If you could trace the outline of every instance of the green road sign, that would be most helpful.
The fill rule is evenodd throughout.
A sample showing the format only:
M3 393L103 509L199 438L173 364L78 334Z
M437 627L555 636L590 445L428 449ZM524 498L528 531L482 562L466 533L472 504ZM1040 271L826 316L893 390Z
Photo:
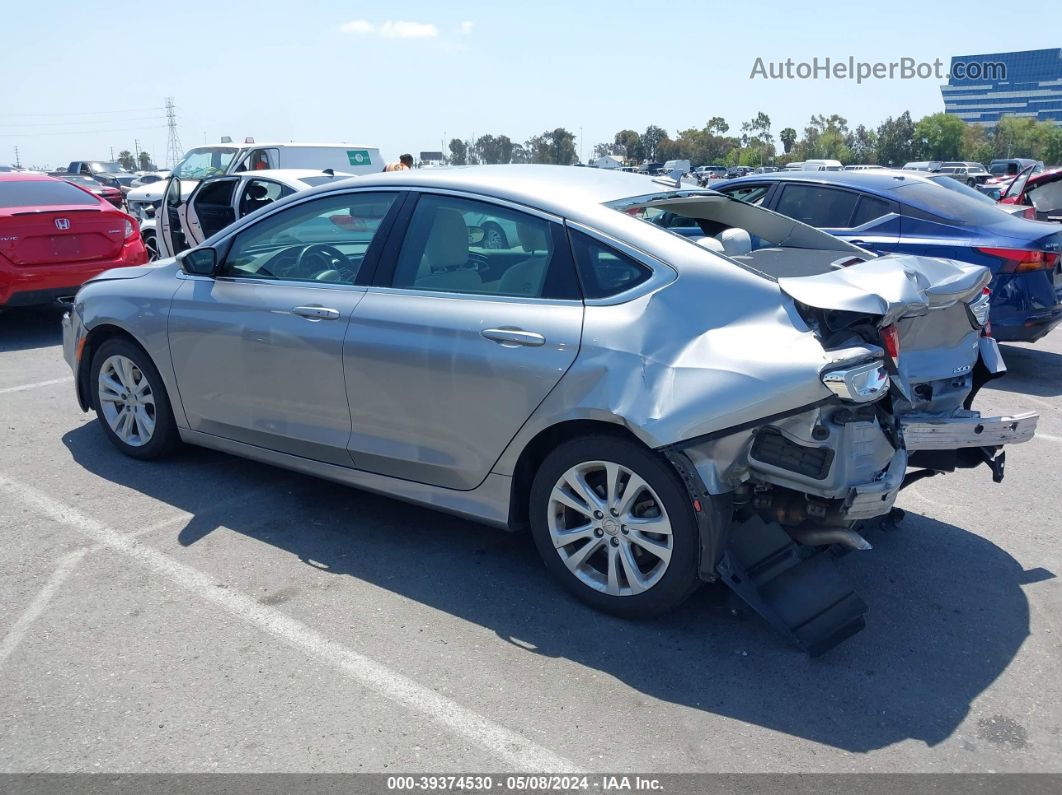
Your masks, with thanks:
M348 150L347 154L350 165L359 166L367 166L372 164L369 151L367 150Z

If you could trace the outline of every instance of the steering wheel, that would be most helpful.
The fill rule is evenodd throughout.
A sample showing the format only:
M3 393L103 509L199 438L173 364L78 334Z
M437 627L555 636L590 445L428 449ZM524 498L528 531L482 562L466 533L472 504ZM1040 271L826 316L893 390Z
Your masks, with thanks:
M299 254L293 270L298 274L314 274L312 278L318 279L330 271L349 270L350 263L346 256L334 246L327 244L313 244L304 248ZM315 260L320 262L320 267L316 267Z

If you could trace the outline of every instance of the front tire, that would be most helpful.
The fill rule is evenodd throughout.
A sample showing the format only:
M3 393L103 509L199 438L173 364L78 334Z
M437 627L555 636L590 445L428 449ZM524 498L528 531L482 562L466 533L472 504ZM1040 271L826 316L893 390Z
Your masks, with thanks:
M596 608L628 619L664 614L686 600L700 584L697 571L698 533L690 499L676 473L663 459L633 441L609 436L586 436L565 442L552 451L541 464L532 484L529 509L533 538L548 570L578 598Z
M122 338L113 338L104 342L94 354L91 367L91 400L100 425L108 439L123 453L134 458L149 460L163 457L171 453L179 444L179 434L161 376L146 352L132 341Z

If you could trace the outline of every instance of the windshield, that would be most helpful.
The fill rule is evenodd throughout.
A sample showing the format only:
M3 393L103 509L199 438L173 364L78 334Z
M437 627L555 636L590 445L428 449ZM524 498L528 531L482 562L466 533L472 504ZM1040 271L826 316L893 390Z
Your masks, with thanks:
M172 176L182 179L200 180L205 178L224 174L238 150L234 147L204 147L190 150L172 170Z
M979 198L970 195L973 190L945 176L944 179L954 183L954 187L938 180L931 184L927 182L912 182L894 189L897 198L920 209L926 210L940 217L963 224L974 225L988 225L1002 223L1009 220L1008 216L997 208L993 201L984 202Z

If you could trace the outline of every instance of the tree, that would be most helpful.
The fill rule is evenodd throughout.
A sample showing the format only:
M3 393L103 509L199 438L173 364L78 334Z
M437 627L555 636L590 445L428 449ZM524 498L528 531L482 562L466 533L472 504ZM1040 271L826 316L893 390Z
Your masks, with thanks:
M530 156L528 151L523 144L515 143L512 146L510 162L516 164L522 164L530 162Z
M641 136L634 130L626 129L616 133L614 140L615 145L621 148L626 159L634 161L641 161L645 156L644 150L641 140Z
M889 117L877 129L877 164L899 167L913 159L913 150L914 125L907 110L895 119Z
M451 165L464 165L468 164L468 148L464 141L455 137L449 142L450 160Z
M866 164L876 164L877 135L874 130L867 128L861 124L847 137L846 142L854 162Z
M668 137L666 130L651 124L641 137L641 144L644 150L645 157L652 161L657 159L657 146Z
M136 169L136 163L133 154L127 150L123 150L119 153L118 160L119 164L127 171L132 171Z
M943 113L937 113L924 117L915 124L912 142L915 157L923 159L940 161L957 159L961 153L964 129L967 125L956 116Z
M557 128L533 137L526 142L530 162L535 163L563 165L571 165L579 161L575 146L575 135L564 128Z
M707 123L704 129L706 133L723 136L730 130L729 126L723 117L712 117Z
M797 133L795 129L791 127L787 127L780 132L779 137L783 145L785 153L788 155L797 139Z
M141 151L139 154L139 161L138 165L140 170L148 171L155 170L155 166L149 153L145 151Z
M503 135L495 136L488 134L480 137L475 143L474 148L475 158L477 162L489 164L502 164L511 162L513 147L512 141L508 137Z

